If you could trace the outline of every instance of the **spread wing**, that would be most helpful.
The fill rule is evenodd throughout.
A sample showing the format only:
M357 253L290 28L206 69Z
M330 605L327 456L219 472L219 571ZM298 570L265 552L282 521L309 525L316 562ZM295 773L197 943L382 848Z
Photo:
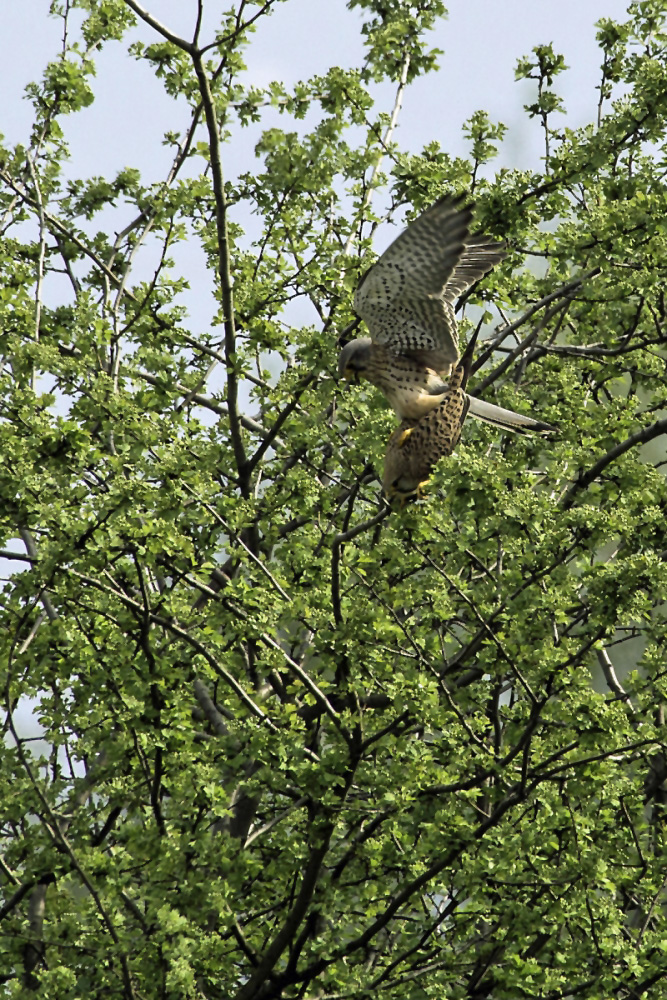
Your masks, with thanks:
M366 323L373 341L386 346L398 354L413 354L438 372L447 369L458 360L458 337L453 305L460 295L506 256L501 245L480 234L471 237L469 230L472 214L472 206L463 206L461 197L445 196L410 224L397 238L363 277L355 293L354 308Z

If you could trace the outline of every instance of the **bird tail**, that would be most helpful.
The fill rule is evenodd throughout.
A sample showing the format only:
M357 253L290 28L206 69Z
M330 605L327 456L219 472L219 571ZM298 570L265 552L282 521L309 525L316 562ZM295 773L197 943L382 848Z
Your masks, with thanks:
M475 397L468 395L469 407L468 413L476 418L507 431L523 434L529 433L544 434L554 433L557 429L553 426L535 419L503 408Z

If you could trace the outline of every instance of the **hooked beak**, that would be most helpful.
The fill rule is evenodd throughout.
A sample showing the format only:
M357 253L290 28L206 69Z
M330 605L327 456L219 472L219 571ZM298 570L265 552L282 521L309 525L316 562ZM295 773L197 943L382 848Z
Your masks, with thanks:
M345 368L342 374L342 378L349 383L358 385L360 382L359 375L357 371L349 366Z

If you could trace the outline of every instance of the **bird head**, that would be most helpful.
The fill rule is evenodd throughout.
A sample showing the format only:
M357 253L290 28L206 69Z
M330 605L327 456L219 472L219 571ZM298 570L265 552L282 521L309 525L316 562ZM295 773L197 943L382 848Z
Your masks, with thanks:
M370 362L372 342L370 337L356 339L350 342L342 349L338 363L338 372L340 377L357 384L366 371Z

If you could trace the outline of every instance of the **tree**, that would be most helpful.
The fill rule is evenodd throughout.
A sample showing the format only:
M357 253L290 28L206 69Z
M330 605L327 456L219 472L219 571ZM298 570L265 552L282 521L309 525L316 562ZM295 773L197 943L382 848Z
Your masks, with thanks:
M634 2L625 23L599 22L602 68L598 121L576 131L559 127L556 84L564 59L544 44L519 63L516 75L537 81L529 114L545 137L544 172L490 168L504 129L479 111L465 126L471 157L455 160L433 142L417 156L400 152L392 133L405 87L436 64L427 33L445 10L439 0L349 0L363 15L365 62L355 72L331 68L295 88L247 86L242 75L244 45L278 0L240 0L205 38L201 3L191 37L177 37L136 0L79 0L52 7L65 26L63 48L30 91L35 121L28 144L1 150L2 524L6 580L2 593L4 742L0 767L3 996L177 998L663 997L667 961L664 730L667 556L665 462L667 2ZM394 418L376 391L335 386L337 340L352 324L351 299L380 221L415 216L445 191L473 194L479 227L508 243L509 257L469 298L463 329L485 323L475 392L559 425L557 440L506 439L489 427L468 425L456 454L438 465L428 500L390 511L380 494L381 459ZM153 42L132 47L190 112L169 138L174 164L161 185L147 187L130 167L111 178L67 179L67 116L92 102L94 59L104 45L117 45L139 18L153 30ZM178 296L188 280L169 260L186 239L204 247L218 309L209 336L193 337ZM262 131L257 172L225 184L223 166L230 136L278 108L286 125ZM395 84L394 110L375 108L370 91L377 80ZM250 242L238 222L250 209L261 219L261 234ZM19 722L27 708L40 720L42 741L36 743ZM313 308L312 326L289 322L294 300ZM57 303L43 292L59 276Z

